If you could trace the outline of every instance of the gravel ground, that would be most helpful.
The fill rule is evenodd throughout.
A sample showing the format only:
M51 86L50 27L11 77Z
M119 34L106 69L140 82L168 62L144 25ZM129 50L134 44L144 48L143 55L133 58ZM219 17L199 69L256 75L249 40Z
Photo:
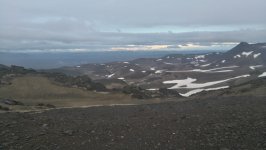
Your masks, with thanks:
M191 100L180 102L172 102L157 104L133 106L122 106L102 107L82 108L51 110L40 113L33 112L25 113L4 113L0 114L0 149L50 150L61 149L88 149L92 150L103 149L119 149L124 150L128 149L137 150L141 149L148 150L160 149L187 150L193 149L198 150L216 150L236 150L234 149L261 150L266 149L266 97L228 97L226 98L215 98Z

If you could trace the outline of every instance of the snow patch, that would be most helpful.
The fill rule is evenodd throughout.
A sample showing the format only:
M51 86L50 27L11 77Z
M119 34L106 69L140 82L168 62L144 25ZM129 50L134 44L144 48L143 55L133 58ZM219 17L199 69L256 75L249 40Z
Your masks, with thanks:
M114 74L107 75L108 78L110 78L114 76L116 74Z
M229 72L233 72L235 70L221 70L219 71L214 71L217 73L222 73Z
M80 68L82 66L76 66L76 68Z
M160 89L154 88L150 88L152 89L147 89L145 90L152 91L156 91Z
M197 93L199 93L205 91L211 91L223 89L229 88L229 86L224 86L215 88L201 89L196 89L183 94L179 93L180 95L184 97L188 97Z
M257 65L255 66L249 66L250 69L255 70L257 68L263 67L263 65Z
M116 79L123 80L126 78L122 77L121 77Z
M158 70L154 73L157 74L163 73L164 70Z
M205 57L205 55L199 55L193 58L197 59L204 59Z
M171 65L173 65L173 63L164 62L164 64Z
M136 71L133 69L128 70L131 72L132 72Z
M198 64L193 65L196 67L200 65Z
M230 72L235 70L229 70L231 71L227 70L221 70L223 69L227 69L236 68L240 66L229 66L227 67L223 67L210 69L206 70L200 69L187 70L179 71L165 71L167 72L171 72L169 73L173 72L171 73L178 72L200 72L209 73L224 72Z
M235 55L234 58L241 58L241 55Z
M256 58L260 56L262 54L260 53L256 53L258 54L254 54L253 57Z
M141 71L142 73L146 73L146 71Z
M156 69L153 67L149 69L152 70L154 71Z
M197 64L199 63L195 61L191 61L193 62L190 62L190 64Z
M221 63L225 63L226 61L227 60L222 60Z
M201 65L201 67L206 67L211 65L211 63L209 64Z
M242 55L247 57L253 53L253 51L249 51L251 52L242 52Z
M225 82L235 79L247 77L251 76L249 75L240 75L242 76L238 76L231 78L223 80L209 82L203 83L192 83L198 80L196 79L190 78L188 77L187 79L179 80L175 80L165 81L162 83L167 84L177 84L167 89L191 89L202 88L206 87L211 86Z
M194 72L229 72L234 70L227 71L229 70L223 70L221 69L235 68L240 67L238 66L227 66L229 67L224 67L209 69L209 70L195 69L191 70Z
M201 62L208 62L205 60L198 60Z
M240 67L238 66L229 66L225 67L221 67L217 68L209 69L209 71L212 71L224 69L235 68Z
M266 77L266 72L263 73L257 77Z
M193 82L197 81L197 79L189 78L189 77L186 79L180 80L176 80L164 81L163 84L178 84L174 86L182 87L180 86L186 86L192 83Z

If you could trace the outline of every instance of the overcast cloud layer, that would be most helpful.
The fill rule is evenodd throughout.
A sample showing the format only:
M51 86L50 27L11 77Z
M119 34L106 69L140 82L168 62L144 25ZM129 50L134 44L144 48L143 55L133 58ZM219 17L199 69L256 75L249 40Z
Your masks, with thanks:
M266 4L266 0L225 0L221 1L207 0L120 0L36 0L0 0L0 51L72 51L103 50L167 50L190 49L221 49L229 47L241 41L254 42L265 42L266 36L266 17L265 12Z

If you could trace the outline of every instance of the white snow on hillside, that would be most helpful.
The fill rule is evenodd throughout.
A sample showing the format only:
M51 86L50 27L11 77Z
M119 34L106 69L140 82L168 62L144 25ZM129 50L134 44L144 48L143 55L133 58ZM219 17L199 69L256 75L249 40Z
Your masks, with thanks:
M194 64L194 65L199 63L197 61L193 61L191 62L190 63L190 64Z
M154 73L157 74L163 73L164 70L158 70Z
M235 55L234 58L241 58L241 55Z
M260 56L262 54L260 53L256 53L258 54L254 54L253 57L256 58Z
M222 73L229 72L233 72L235 70L221 70L219 71L214 71L217 73Z
M126 78L122 77L121 77L116 79L123 80Z
M240 66L233 65L235 66L230 66L217 68L212 69L210 70L214 70L227 69L234 68L238 68Z
M235 79L247 77L251 76L249 75L240 75L242 76L238 76L231 78L223 80L209 82L203 83L192 83L198 80L196 79L190 78L188 77L187 79L179 80L175 80L165 81L162 83L167 84L177 84L173 86L168 89L191 89L202 88L206 87L211 86L225 82Z
M263 73L257 77L266 77L266 72Z
M111 74L106 77L110 78L113 77L115 74Z
M164 62L164 64L171 65L173 65L173 63Z
M132 72L136 71L133 69L128 70L131 72Z
M182 86L186 86L192 83L193 82L197 81L197 79L189 78L189 77L186 79L180 80L176 80L164 81L163 84L178 84L175 86L181 87Z
M198 60L201 62L208 62L205 60Z
M204 59L205 57L205 55L199 55L193 58L197 59Z
M222 70L222 69L231 69L231 68L236 68L240 66L227 66L227 67L219 67L219 68L213 68L213 69L209 69L209 70L194 69L194 70L199 70L203 72L217 71L217 70ZM193 70L192 71L193 71Z
M229 88L229 86L224 86L215 88L201 89L196 89L183 94L179 93L180 95L184 97L188 97L197 93L199 93L205 91L211 91L223 89Z
M211 63L209 64L201 65L201 67L206 67L211 65Z
M212 73L216 73L219 72L217 73L222 72L230 72L234 70L229 70L231 71L227 70L221 70L223 69L227 69L236 68L240 66L226 66L228 67L224 67L209 69L205 70L201 69L185 70L177 71L165 71L168 72L197 72Z
M242 56L243 55L247 57L253 53L253 51L249 51L251 52L242 52Z
M152 91L158 91L160 89L156 88L150 88L152 89L147 89L145 90Z
M255 70L257 68L263 67L263 65L257 65L255 66L249 66L250 69Z

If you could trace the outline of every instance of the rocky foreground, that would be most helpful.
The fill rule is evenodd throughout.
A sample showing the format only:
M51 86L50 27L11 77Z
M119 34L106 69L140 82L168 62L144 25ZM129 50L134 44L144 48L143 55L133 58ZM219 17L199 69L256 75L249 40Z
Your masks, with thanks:
M159 104L132 106L97 107L73 109L59 109L51 110L40 113L33 112L27 113L0 113L0 149L41 149L93 149L130 149L134 150L139 149L180 149L184 150L193 149L216 149L221 150L244 149L255 150L266 149L266 101L265 97L230 97L226 98L215 98L191 100L180 102L174 102Z

